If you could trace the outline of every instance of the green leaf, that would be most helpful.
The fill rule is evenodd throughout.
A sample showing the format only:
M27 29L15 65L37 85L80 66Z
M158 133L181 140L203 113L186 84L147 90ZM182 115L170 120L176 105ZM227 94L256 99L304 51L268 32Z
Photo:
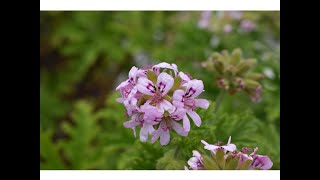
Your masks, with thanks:
M246 159L248 160L246 160L240 165L238 169L241 170L248 170L249 165L251 164L252 160Z
M173 93L175 90L179 89L182 81L183 80L179 77L181 76L176 76L174 79L174 84L170 91L171 92Z
M40 169L54 169L58 170L66 168L65 167L63 161L59 154L59 150L60 146L52 142L52 132L48 130L46 131L40 129L40 155L43 160L43 162L40 161Z
M220 168L220 169L224 169L225 167L225 161L224 156L225 154L223 150L221 149L219 149L216 153L215 159L216 157L216 162L217 162Z
M147 78L153 82L155 85L157 82L157 77L155 73L153 71L149 70L147 73Z
M239 159L236 157L232 157L231 155L227 155L229 156L226 158L225 164L225 168L223 169L228 170L236 170L236 169L238 165Z
M206 155L202 155L203 161L203 162L205 169L210 170L220 170L219 166L218 165L213 159Z

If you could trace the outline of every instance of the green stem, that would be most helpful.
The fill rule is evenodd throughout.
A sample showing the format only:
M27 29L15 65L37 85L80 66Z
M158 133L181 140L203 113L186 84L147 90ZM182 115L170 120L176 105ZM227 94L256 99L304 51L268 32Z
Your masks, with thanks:
M218 110L222 103L225 95L227 93L223 90L221 91L220 92L218 96L215 104L215 108L214 111L215 113L219 111Z

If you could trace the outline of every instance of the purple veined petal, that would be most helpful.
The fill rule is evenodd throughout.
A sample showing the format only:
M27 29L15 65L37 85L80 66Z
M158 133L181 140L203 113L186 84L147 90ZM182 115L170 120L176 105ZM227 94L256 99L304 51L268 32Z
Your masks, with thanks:
M159 127L153 134L152 138L151 139L151 143L153 144L160 136L163 131L160 126Z
M183 97L185 93L184 91L179 89L180 90L176 90L173 94L173 98L172 102L174 106L175 105L177 107L184 107L183 98Z
M203 92L204 86L202 81L200 80L194 79L192 80L191 80L185 84L186 88L187 88L185 94L185 98L194 98L201 94Z
M182 83L186 83L190 81L191 80L188 75L187 75L184 73L180 71L179 73L179 77L182 79Z
M148 127L145 125L144 124L140 131L140 138L141 142L146 142L148 139Z
M134 86L131 90L129 94L128 95L127 99L130 100L133 98L134 98L134 97L138 91L137 86Z
M176 110L171 114L170 115L171 119L177 121L181 120L182 119L186 116L186 109L182 108L176 108Z
M194 157L196 157L201 160L202 156L201 155L198 151L194 150L192 152Z
M239 166L248 159L251 160L252 160L254 159L250 156L244 153L240 152L237 154L241 157L239 157L239 161L238 166Z
M200 117L195 111L189 110L187 112L189 116L190 116L197 127L201 127L200 126L202 122Z
M151 81L144 77L142 77L138 79L138 84L136 86L138 90L139 91L144 94L152 96L156 93L156 88L152 81Z
M169 129L165 130L162 130L160 136L160 144L163 145L163 146L168 144L170 140L170 133Z
M130 82L134 83L135 81L136 76L138 72L138 68L134 66L130 69L130 70L128 74L129 79L129 83Z
M158 87L157 91L161 93L162 97L166 95L172 87L174 83L174 81L173 77L168 74L164 72L163 72L158 76L157 81L157 89Z
M183 119L183 127L185 131L190 131L190 122L186 114Z
M188 134L188 132L184 130L182 126L178 123L174 121L171 121L172 125L172 127L177 133L178 134L182 136L187 136Z
M273 163L268 156L258 155L254 155L253 161L249 167L249 169L258 168L265 170L270 169L273 165Z
M127 79L126 81L125 81L121 83L119 83L121 84L117 86L116 89L117 90L118 90L128 85L129 85L129 83Z
M210 103L209 102L208 100L204 99L194 99L195 101L195 106L198 107L205 109L207 109L208 108Z
M163 99L160 103L160 107L161 111L160 112L168 111L169 113L173 113L175 111L176 107L174 106L168 101L164 99L164 101Z
M205 143L204 149L210 150L214 152L215 150L219 148L219 146L208 144L206 141L202 140L201 141L204 145Z

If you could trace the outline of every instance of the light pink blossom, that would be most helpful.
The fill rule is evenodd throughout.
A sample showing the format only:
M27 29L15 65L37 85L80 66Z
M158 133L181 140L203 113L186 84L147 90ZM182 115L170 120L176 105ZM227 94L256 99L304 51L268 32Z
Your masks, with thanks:
M185 91L180 89L175 91L173 95L173 104L177 107L182 107L186 109L187 110L187 114L191 117L194 122L198 127L200 126L202 122L200 116L194 111L196 107L207 109L209 105L209 101L205 99L195 99L196 97L202 93L204 88L203 83L201 80L194 79L189 81L183 85L186 89ZM187 116L187 115L183 117L183 126L186 131L190 131L190 122Z
M148 79L144 77L139 78L137 86L138 91L139 91L144 94L151 96L151 100L150 98L146 103L153 104L162 112L167 111L171 113L175 110L175 108L168 100L164 99L164 97L169 91L172 87L174 83L174 79L168 74L164 72L163 72L158 76L156 85L154 85L154 83Z
M193 157L192 157L187 161L189 162L187 162L191 169L195 170L199 170L204 169L203 160L201 155L198 151L194 150L192 151L193 153Z
M206 149L212 151L215 155L216 153L219 149L221 149L226 153L227 151L232 152L236 150L236 145L232 144L231 143L231 135L228 140L228 143L226 145L222 146L220 146L220 143L214 145L210 144L209 145L206 141L202 140L201 141L204 145L205 143L204 149Z
M183 128L177 121L181 120L185 115L186 114L186 110L182 108L177 108L175 111L167 116L164 116L160 118L158 117L150 118L153 119L155 120L153 121L160 123L158 129L155 131L151 140L151 143L154 143L160 136L160 144L162 145L166 145L169 143L170 139L170 130L174 129L176 132L178 134L182 136L187 136L188 134L188 132L183 129ZM150 114L150 116L155 116L152 114Z

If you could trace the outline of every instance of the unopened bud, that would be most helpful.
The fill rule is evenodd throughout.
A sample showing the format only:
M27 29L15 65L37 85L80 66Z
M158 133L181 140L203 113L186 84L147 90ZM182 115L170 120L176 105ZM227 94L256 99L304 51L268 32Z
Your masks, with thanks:
M215 61L214 63L214 67L217 72L221 74L223 74L224 70L224 66L223 62L222 62L218 60L219 61Z
M232 53L231 64L235 65L239 63L241 59L242 53L241 49L237 48L239 49L235 49Z
M255 80L255 81L262 80L264 77L264 75L259 73L251 73L246 76L248 79Z

